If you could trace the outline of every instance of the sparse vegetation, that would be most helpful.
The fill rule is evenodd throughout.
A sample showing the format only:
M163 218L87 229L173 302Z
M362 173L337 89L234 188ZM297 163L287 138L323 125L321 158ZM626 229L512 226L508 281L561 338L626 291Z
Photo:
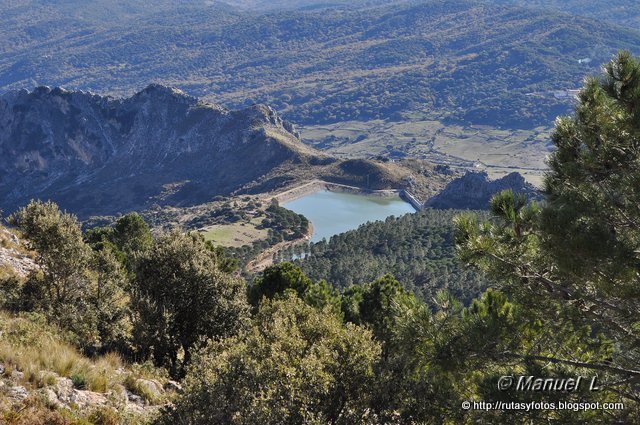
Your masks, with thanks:
M64 331L54 326L47 324L44 316L34 313L15 315L0 311L0 363L4 370L0 381L9 379L34 391L39 389L58 388L62 378L68 378L76 390L85 390L105 394L109 400L109 394L119 394L125 389L141 397L149 404L161 404L167 402L173 395L169 393L161 393L153 392L140 383L144 379L154 379L161 383L166 381L166 373L149 366L131 365L122 360L118 354L110 353L92 358L86 357L72 345L72 338ZM123 408L117 405L99 407L100 411L81 409L72 410L67 414L54 412L55 406L46 406L47 400L41 401L32 397L22 402L19 410L0 410L0 422L7 423L31 424L39 422L24 422L29 418L34 418L41 414L53 421L45 424L55 423L56 418L72 421L90 417L113 417L119 421L124 418L124 411L118 414L115 408ZM139 415L130 414L131 423L143 422L148 414ZM6 395L0 394L0 406L7 404ZM23 409L32 412L28 417L22 413Z
M262 252L283 242L298 242L302 243L304 238L308 235L310 227L308 219L302 215L289 210L279 205L277 200L273 199L265 211L265 216L257 227L257 229L267 229L267 238L263 239L252 240L249 244L227 250L230 256L239 259L239 265L243 267Z
M377 155L399 161L410 159L419 159L447 166L453 170L465 172L471 168L486 170L492 178L499 178L511 172L518 172L535 185L542 186L542 177L547 168L545 160L551 148L550 137L551 125L528 129L513 130L508 128L500 129L489 126L481 126L446 123L428 118L425 114L415 113L401 121L374 120L370 121L350 121L332 124L312 125L301 126L300 130L304 141L319 149L342 158L356 158ZM433 174L430 179L436 178L438 174Z

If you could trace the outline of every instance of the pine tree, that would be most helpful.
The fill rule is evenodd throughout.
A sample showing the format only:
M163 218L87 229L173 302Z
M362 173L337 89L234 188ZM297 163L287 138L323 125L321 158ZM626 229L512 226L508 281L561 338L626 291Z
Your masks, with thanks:
M519 304L529 306L529 312L548 326L589 327L591 335L600 335L604 345L614 341L616 349L606 357L540 349L503 353L510 358L565 365L602 374L610 393L633 401L640 398L640 282L640 63L628 53L622 52L608 65L602 77L589 79L580 93L575 115L558 119L552 138L556 148L549 161L550 171L545 181L546 202L541 205L528 204L519 196L505 191L494 198L491 205L496 220L484 223L471 214L457 217L458 251L463 259L485 270L501 282L501 287ZM584 340L585 347L593 341Z

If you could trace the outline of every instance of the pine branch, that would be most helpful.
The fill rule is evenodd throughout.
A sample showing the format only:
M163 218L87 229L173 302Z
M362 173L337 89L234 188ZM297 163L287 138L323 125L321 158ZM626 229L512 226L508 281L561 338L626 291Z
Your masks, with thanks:
M640 378L640 371L631 369L627 369L602 363L589 363L571 360L561 359L553 357L534 355L524 355L508 352L504 352L503 355L507 357L525 360L545 361L554 364L562 364L576 367L613 373L621 376L630 377L635 377Z

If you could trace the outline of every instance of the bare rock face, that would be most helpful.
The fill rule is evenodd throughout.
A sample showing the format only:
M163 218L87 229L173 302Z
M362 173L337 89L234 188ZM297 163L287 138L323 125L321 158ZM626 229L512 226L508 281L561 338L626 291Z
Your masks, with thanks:
M9 213L34 198L51 199L78 215L108 214L146 207L153 204L190 205L206 202L215 196L229 194L285 163L310 161L321 154L303 145L293 125L284 121L269 107L258 105L239 111L229 111L219 106L202 102L175 89L159 85L151 85L128 99L116 99L79 91L73 92L59 88L39 87L30 92L25 90L9 92L0 97L0 207Z
M24 277L37 267L34 261L30 258L12 249L7 249L3 247L0 247L0 267L6 267L12 270L14 274L20 277Z
M61 402L60 402L56 393L52 388L47 387L41 390L40 393L42 396L50 406L55 406L53 407L59 408L63 406Z
M58 378L54 387L54 391L58 399L61 403L66 404L71 403L73 399L75 390L71 379L67 378Z
M13 233L0 225L0 267L4 270L11 270L13 274L22 277L26 276L37 267L37 266L33 259L26 254L23 242Z
M23 385L24 375L20 372L15 371L10 378L3 378L0 374L0 392L11 405L17 406L27 398L34 395L42 398L50 406L57 409L75 409L89 411L100 406L110 406L141 417L149 417L157 412L164 404L149 404L141 397L127 391L123 386L119 385L105 393L76 389L71 379L57 376L54 372L45 372L54 376L55 383L39 388ZM151 380L141 380L155 387L159 395L163 393L162 386L159 382Z
M15 382L18 382L24 379L24 373L20 371L16 370L13 370L10 376L11 380Z
M81 408L94 407L99 406L103 406L108 404L108 399L105 394L84 390L75 390L71 398L71 403Z
M517 172L511 173L498 180L490 181L486 172L468 172L463 176L455 179L448 184L441 192L427 200L425 207L440 209L488 209L491 197L495 194L503 190L510 189L516 192L526 194L528 199L539 199L541 195L534 186L526 182L524 178Z

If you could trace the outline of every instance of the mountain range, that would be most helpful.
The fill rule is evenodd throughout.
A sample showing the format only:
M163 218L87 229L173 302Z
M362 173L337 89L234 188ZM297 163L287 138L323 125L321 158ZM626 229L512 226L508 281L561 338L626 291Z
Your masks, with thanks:
M129 98L119 100L86 92L73 92L58 88L39 87L32 91L12 91L0 97L0 201L7 212L34 198L53 199L63 206L81 215L122 211L150 204L190 204L203 202L216 195L228 194L286 164L318 164L332 162L330 158L302 144L293 126L283 120L269 107L257 105L238 111L231 111L219 106L202 102L177 90L158 85L151 85Z
M260 194L316 179L371 189L409 189L421 200L443 187L453 176L421 161L411 160L396 162L385 159L339 159L314 149L303 143L294 125L284 120L270 107L258 104L239 110L230 110L186 94L180 90L157 84L152 84L130 97L119 98L44 86L31 90L10 91L0 97L0 208L9 213L33 199L53 200L65 209L85 219L93 215L111 215L128 211L168 206L187 207L203 204L221 197Z
M140 0L118 2L65 0L58 2L34 0L0 5L4 21L0 33L0 91L47 85L129 96L151 81L175 86L207 100L231 108L242 108L255 103L268 104L296 124L325 124L352 120L405 119L416 113L464 124L481 124L509 128L549 127L558 114L568 113L574 101L567 90L579 88L584 77L595 73L620 48L640 53L640 32L591 17L567 15L547 5L538 9L463 0L408 2L360 2L294 10L259 12L261 2L247 1L243 10L220 2L191 1L176 3L161 1L146 9ZM318 2L295 2L290 5L307 6Z
M624 26L637 30L640 23L640 9L636 0L487 0L488 3L502 5L513 5L544 10L558 11L574 15L588 17L602 21Z
M0 115L0 203L9 212L34 197L53 199L79 215L110 214L157 204L187 206L209 201L214 196L268 191L303 178L321 178L355 185L370 184L379 188L402 187L410 181L425 196L432 192L434 174L423 164L394 164L361 159L342 161L305 145L291 123L313 125L380 119L411 122L416 116L449 124L480 124L511 129L549 127L557 115L570 111L575 89L620 47L640 53L640 33L619 17L626 15L632 22L636 14L626 0L591 2L539 0L527 5L516 0L467 1L463 0L324 2L305 0L284 3L253 0L220 2L193 0L178 3L161 0L150 7L143 1L32 0L0 4L4 24L0 29ZM38 85L45 83L52 86L64 85L68 90ZM178 86L196 98L167 86Z

